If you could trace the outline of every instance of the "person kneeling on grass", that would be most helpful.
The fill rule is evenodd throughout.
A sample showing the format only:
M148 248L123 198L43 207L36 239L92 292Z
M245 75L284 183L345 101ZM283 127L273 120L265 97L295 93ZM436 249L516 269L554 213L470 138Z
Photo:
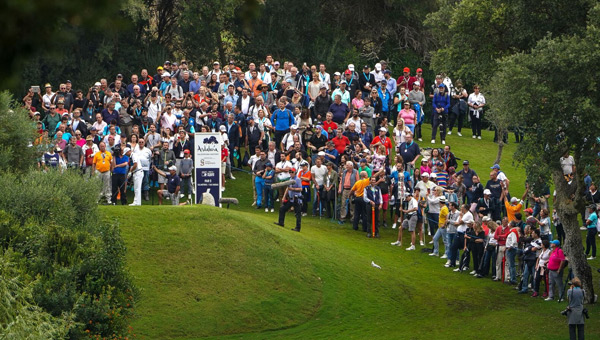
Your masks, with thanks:
M162 171L155 166L153 166L154 171L167 179L167 190L159 190L158 195L159 205L162 205L163 198L170 198L172 202L172 205L179 205L180 178L177 174L177 167L173 165L168 168L169 172L168 174Z

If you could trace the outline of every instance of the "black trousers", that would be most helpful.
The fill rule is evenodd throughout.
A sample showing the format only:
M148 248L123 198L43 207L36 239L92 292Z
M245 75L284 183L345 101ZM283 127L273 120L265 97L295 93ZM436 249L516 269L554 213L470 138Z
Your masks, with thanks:
M300 230L301 226L301 220L302 214L301 210L302 206L301 202L297 199L293 202L290 200L284 201L279 210L279 224L284 225L285 215L289 209L293 207L296 219L296 229Z
M471 247L471 249L473 257L473 269L477 271L477 273L480 273L480 268L482 264L483 255L484 251L484 244L482 243L476 243L474 242Z
M276 131L275 132L275 138L276 148L279 148L282 140L285 135L286 134L290 132L290 129L286 129L288 130Z
M564 244L566 234L565 236L565 234L564 229L562 223L558 223L555 225L557 234L557 239L562 243L560 244Z
M439 114L436 112L433 113L432 122L432 140L433 138L434 140L437 133L438 126L439 127L440 133L440 138L442 141L445 140L446 132L446 130L447 114Z
M597 229L595 226L592 228L587 228L586 243L586 256L590 254L590 249L591 251L591 255L596 258L596 239Z
M354 230L358 230L358 223L362 218L362 230L367 233L367 221L368 217L366 213L366 205L364 201L363 197L356 197L355 200L355 208L354 213L353 228Z
M569 324L569 328L570 340L584 340L584 324Z
M117 196L120 190L120 199L122 205L127 205L126 188L127 190L126 179L127 179L125 174L114 174L113 172L112 179L112 202L116 204Z
M460 257L460 250L464 248L464 233L459 233L457 232L452 244L451 248L452 252L456 255L451 260L450 266L455 268L456 264L456 260L461 258Z
M481 136L481 117L482 113L480 111L479 116L479 118L475 117L476 116L472 113L474 112L472 110L469 114L471 115L471 119L472 133L473 136Z
M454 124L458 119L458 123L457 128L459 133L461 132L463 124L463 122L465 114L461 112L461 113L457 115L454 113L450 113L449 116L449 131L453 131L452 130L454 126Z

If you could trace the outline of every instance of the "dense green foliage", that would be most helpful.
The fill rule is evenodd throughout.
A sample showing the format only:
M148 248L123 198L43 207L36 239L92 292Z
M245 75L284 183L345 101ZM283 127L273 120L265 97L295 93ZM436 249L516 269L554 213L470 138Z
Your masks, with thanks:
M71 339L79 339L94 335L105 337L127 336L129 319L133 313L135 290L125 269L125 248L117 225L101 223L98 212L95 192L99 192L99 182L95 180L84 180L79 173L52 171L45 173L31 167L35 159L28 153L29 147L21 145L23 140L14 136L9 124L0 126L0 140L4 141L3 158L15 162L17 173L8 172L6 168L0 169L0 329L1 339L23 339L22 334L30 334L32 339L63 338L65 334ZM14 118L23 129L21 133L26 137L32 129L24 109L7 110L9 96L3 94L0 98L0 121L5 122L7 118Z

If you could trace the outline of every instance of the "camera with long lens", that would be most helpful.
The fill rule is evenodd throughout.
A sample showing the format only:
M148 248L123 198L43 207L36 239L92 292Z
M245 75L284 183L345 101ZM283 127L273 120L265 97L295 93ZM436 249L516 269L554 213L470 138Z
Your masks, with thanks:
M571 311L569 307L566 308L566 309L560 312L560 314L564 316L568 316L568 313Z

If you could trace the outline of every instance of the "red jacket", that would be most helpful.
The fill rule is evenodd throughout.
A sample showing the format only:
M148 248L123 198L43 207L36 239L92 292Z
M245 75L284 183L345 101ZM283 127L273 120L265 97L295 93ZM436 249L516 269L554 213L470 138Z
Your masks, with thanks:
M508 227L500 226L495 230L494 237L498 242L499 247L500 246L505 246L507 237L510 232L510 228Z

